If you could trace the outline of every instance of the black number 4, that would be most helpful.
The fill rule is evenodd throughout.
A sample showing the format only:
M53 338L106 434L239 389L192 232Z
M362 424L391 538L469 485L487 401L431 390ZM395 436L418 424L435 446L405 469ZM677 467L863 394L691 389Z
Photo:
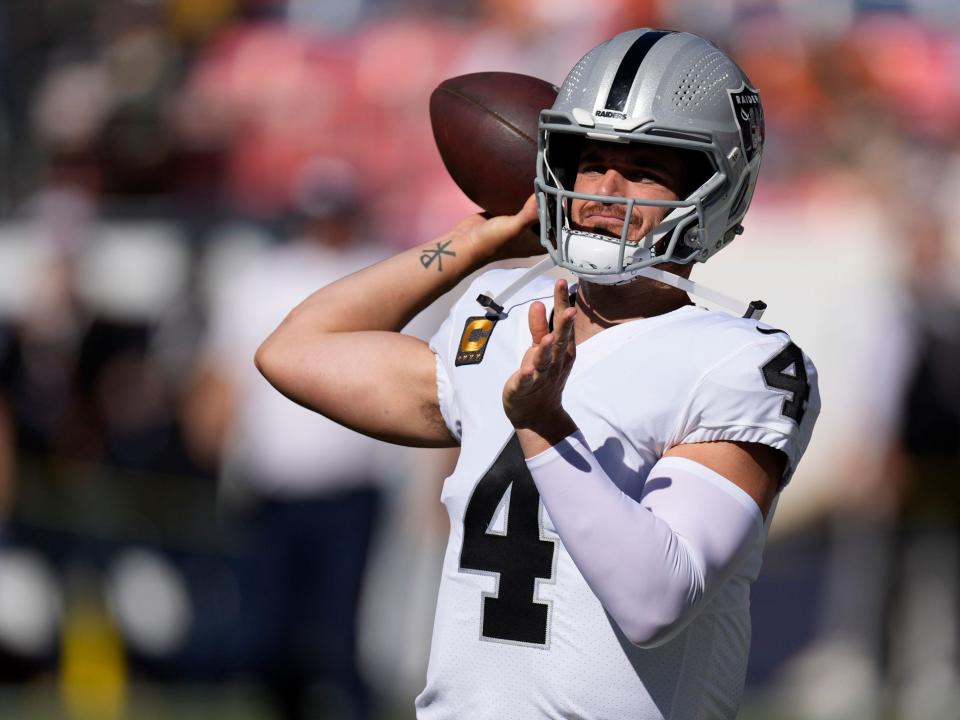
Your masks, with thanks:
M765 382L768 387L789 393L788 397L784 399L780 413L800 424L807 408L810 389L802 352L798 346L791 341L775 356L762 366L761 371Z
M540 538L539 507L539 494L528 470L517 438L514 434L497 459L476 486L469 500L464 516L464 534L459 566L461 570L499 574L499 581L496 594L483 596L481 634L483 638L542 646L547 646L550 609L548 604L534 601L537 579L547 580L552 579L555 543ZM501 534L488 530L501 504L505 504L506 520L505 533Z

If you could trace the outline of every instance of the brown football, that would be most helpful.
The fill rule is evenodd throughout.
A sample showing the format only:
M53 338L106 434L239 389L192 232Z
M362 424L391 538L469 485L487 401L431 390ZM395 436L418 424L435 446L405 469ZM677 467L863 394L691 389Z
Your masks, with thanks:
M430 115L435 141L448 172L467 197L491 215L516 214L534 189L539 111L552 105L559 90L548 82L526 75L503 72L482 72L446 79L434 90L430 99Z

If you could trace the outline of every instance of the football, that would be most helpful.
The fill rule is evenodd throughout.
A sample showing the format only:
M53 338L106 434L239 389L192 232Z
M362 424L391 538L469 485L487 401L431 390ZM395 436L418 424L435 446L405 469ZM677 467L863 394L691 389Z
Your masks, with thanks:
M443 81L432 93L429 106L432 129L437 147L449 174L468 198L493 216L517 213L534 189L539 111L553 105L558 89L548 82L526 75L504 72L483 72L454 77Z

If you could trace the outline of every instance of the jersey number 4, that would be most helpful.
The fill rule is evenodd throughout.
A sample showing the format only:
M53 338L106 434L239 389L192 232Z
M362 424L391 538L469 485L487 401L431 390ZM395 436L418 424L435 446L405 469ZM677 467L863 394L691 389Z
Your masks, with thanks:
M459 566L461 570L495 574L499 576L496 594L483 596L481 636L487 639L545 646L548 638L549 604L534 601L537 579L549 580L553 577L555 545L553 541L542 539L539 518L539 494L528 470L517 438L514 434L497 459L475 487L467 506L464 519L464 533Z
M800 424L807 408L810 394L810 386L807 375L802 350L791 341L777 354L760 368L765 382L768 387L786 392L788 396L783 400L781 414ZM757 329L769 335L770 330ZM782 332L777 329L771 332Z

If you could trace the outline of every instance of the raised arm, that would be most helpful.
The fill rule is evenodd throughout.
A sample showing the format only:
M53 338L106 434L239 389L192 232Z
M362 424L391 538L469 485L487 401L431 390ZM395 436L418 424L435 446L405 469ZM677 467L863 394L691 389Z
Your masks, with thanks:
M297 306L259 348L255 360L260 372L285 396L363 434L398 444L433 447L456 445L440 414L435 378L435 356L425 342L399 332L417 314L470 273L495 260L536 254L540 247L525 229L536 220L536 207L532 197L518 215L485 219L478 215L467 217L445 236L403 252L320 289Z

